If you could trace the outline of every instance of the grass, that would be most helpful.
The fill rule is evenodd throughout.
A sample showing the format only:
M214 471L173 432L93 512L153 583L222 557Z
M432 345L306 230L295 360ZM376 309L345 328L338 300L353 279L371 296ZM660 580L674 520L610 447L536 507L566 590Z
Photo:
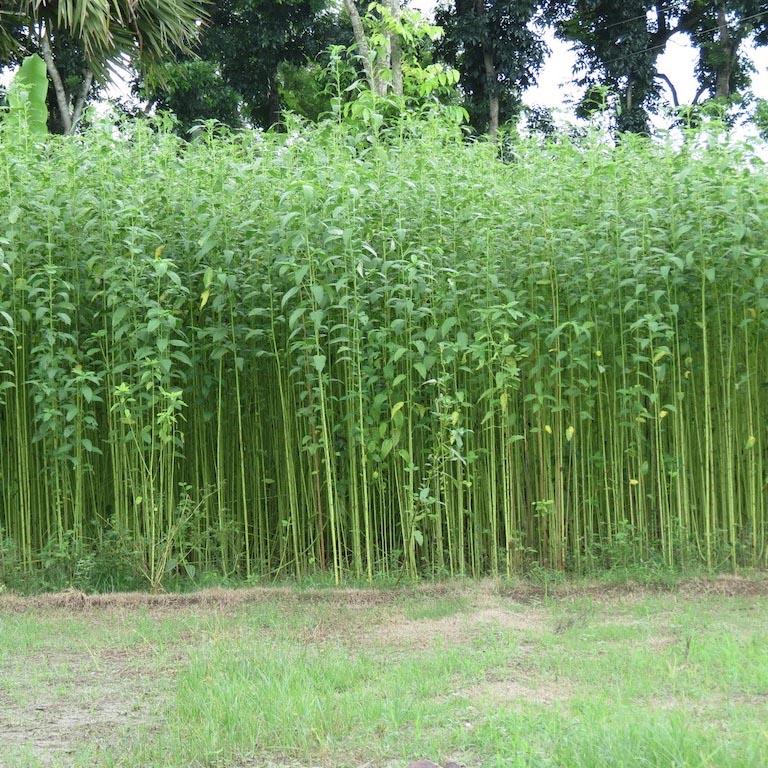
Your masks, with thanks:
M21 613L0 602L0 730L5 740L0 762L3 768L28 768L39 765L137 768L141 766L296 766L396 768L415 758L456 759L470 767L581 768L620 766L630 768L758 768L768 764L768 605L765 588L750 596L723 596L689 588L671 591L571 589L569 594L518 603L493 584L368 592L283 590L244 604L220 591L213 605L151 605L146 601L75 611L38 606Z

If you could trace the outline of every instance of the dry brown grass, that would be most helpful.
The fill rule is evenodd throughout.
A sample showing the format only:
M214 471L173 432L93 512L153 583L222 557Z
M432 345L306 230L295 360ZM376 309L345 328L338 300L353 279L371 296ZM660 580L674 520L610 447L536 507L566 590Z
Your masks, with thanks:
M391 605L406 598L450 598L480 600L484 596L526 605L546 599L565 600L585 597L608 601L666 593L677 593L686 597L706 595L736 597L768 596L768 575L753 578L725 575L715 577L684 580L673 586L632 583L609 585L597 582L568 582L546 588L527 582L505 582L489 579L470 585L457 582L429 583L390 589L368 588L322 588L300 589L290 586L277 586L203 589L187 593L139 592L88 594L73 589L31 596L21 596L8 592L0 594L0 611L17 611L55 609L74 611L117 608L132 609L143 607L152 609L201 608L229 608L276 601L286 605L298 605L308 603L335 604L351 609Z

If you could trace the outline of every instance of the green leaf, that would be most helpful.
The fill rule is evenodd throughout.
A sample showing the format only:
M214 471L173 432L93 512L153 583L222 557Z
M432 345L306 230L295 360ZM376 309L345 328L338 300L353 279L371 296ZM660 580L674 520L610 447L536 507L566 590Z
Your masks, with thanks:
M322 307L325 303L325 292L322 286L317 284L313 284L310 289L315 303Z
M48 84L46 66L42 58L36 54L25 58L8 91L8 101L10 109L10 118L21 130L26 129L31 135L43 135L47 133L47 123L48 117L47 102Z
M457 323L458 321L456 317L448 317L443 323L441 327L441 335L446 339L451 330Z
M306 310L304 307L297 307L291 314L289 318L288 324L290 329L295 328L300 318L302 317Z

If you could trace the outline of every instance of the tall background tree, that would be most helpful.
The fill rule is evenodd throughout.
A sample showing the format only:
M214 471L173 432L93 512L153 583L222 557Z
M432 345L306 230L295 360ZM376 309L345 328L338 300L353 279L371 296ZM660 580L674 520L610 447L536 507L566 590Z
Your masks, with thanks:
M768 45L768 4L763 0L721 0L717 2L693 0L682 17L680 27L699 48L699 58L696 68L696 75L700 85L699 94L727 101L736 93L743 91L750 87L754 73L751 63L744 53L744 43L751 37L757 45Z
M195 126L203 122L212 121L234 128L242 127L243 121L242 109L243 97L223 79L216 61L189 56L163 63L159 76L152 72L137 72L132 84L132 100L121 100L120 107L132 116L155 110L172 113L177 121L176 132L183 136L189 136Z
M438 47L439 55L448 63L458 69L461 75L460 82L473 127L495 136L500 125L516 116L520 108L522 92L534 83L544 60L546 48L540 33L534 26L541 4L535 0L455 0L455 3L439 5L436 11L436 23L444 29L444 35Z
M98 98L103 89L100 82L90 77L87 81L85 76L89 69L82 44L65 29L60 29L50 44L56 69L65 93L65 98L70 105L71 119L68 129L66 119L67 115L61 112L53 80L49 76L49 84L47 96L48 118L48 130L53 133L65 133L77 126L85 106L88 102ZM5 45L0 60L0 69L19 66L26 56L33 54L42 55L41 45L35 35L30 35L30 28L19 17L15 17L15 24L6 23L3 28L5 35ZM4 21L8 22L8 15Z
M745 43L768 44L768 4L761 0L438 0L435 21L445 32L439 41L414 34L420 24L404 2L387 0L366 5L362 0L63 0L12 0L0 4L0 67L18 65L23 56L36 52L45 58L50 82L48 101L51 131L73 132L89 100L96 99L118 61L136 71L136 93L146 106L174 111L185 134L197 121L213 119L235 126L247 124L268 127L280 122L284 106L314 119L326 112L331 101L324 66L330 45L356 48L352 67L377 97L402 96L408 56L416 54L421 66L438 61L459 71L461 96L475 130L495 135L501 124L518 117L524 90L535 83L545 57L544 24L551 24L560 39L574 46L577 56L575 79L586 88L578 113L583 116L612 104L617 131L648 132L652 115L667 101L682 108L675 72L663 71L658 64L672 37L687 36L699 54L695 72L699 87L689 106L697 107L713 99L735 112L746 103L753 74Z
M338 20L328 9L328 0L216 0L211 6L209 23L201 40L200 57L216 62L225 83L241 94L244 100L244 113L252 123L266 127L276 123L280 120L279 70L283 63L300 64L314 57L328 45L339 41L340 34Z
M618 99L616 121L619 131L647 132L649 114L658 104L661 86L657 73L657 62L670 38L677 30L684 3L677 0L656 4L640 0L576 0L564 2L550 0L547 5L548 18L554 23L558 37L575 45L578 56L577 72L579 83L586 86L585 96L579 108L580 115L588 114L599 100L594 98L598 88L607 88Z

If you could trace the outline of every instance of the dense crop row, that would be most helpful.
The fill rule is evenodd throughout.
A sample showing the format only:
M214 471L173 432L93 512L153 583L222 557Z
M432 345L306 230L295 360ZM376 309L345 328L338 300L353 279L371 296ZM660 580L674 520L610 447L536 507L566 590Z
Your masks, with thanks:
M51 544L95 547L111 536L131 545L154 582L170 567L203 567L244 574L304 573L320 568L363 576L404 566L409 572L510 573L533 563L558 568L657 558L669 564L765 564L768 443L768 175L747 150L713 144L680 150L629 138L619 146L522 143L501 163L492 147L425 137L378 144L327 127L290 139L252 135L182 145L175 139L137 126L126 139L98 129L73 140L50 139L46 150L3 137L0 154L0 528L30 568Z

